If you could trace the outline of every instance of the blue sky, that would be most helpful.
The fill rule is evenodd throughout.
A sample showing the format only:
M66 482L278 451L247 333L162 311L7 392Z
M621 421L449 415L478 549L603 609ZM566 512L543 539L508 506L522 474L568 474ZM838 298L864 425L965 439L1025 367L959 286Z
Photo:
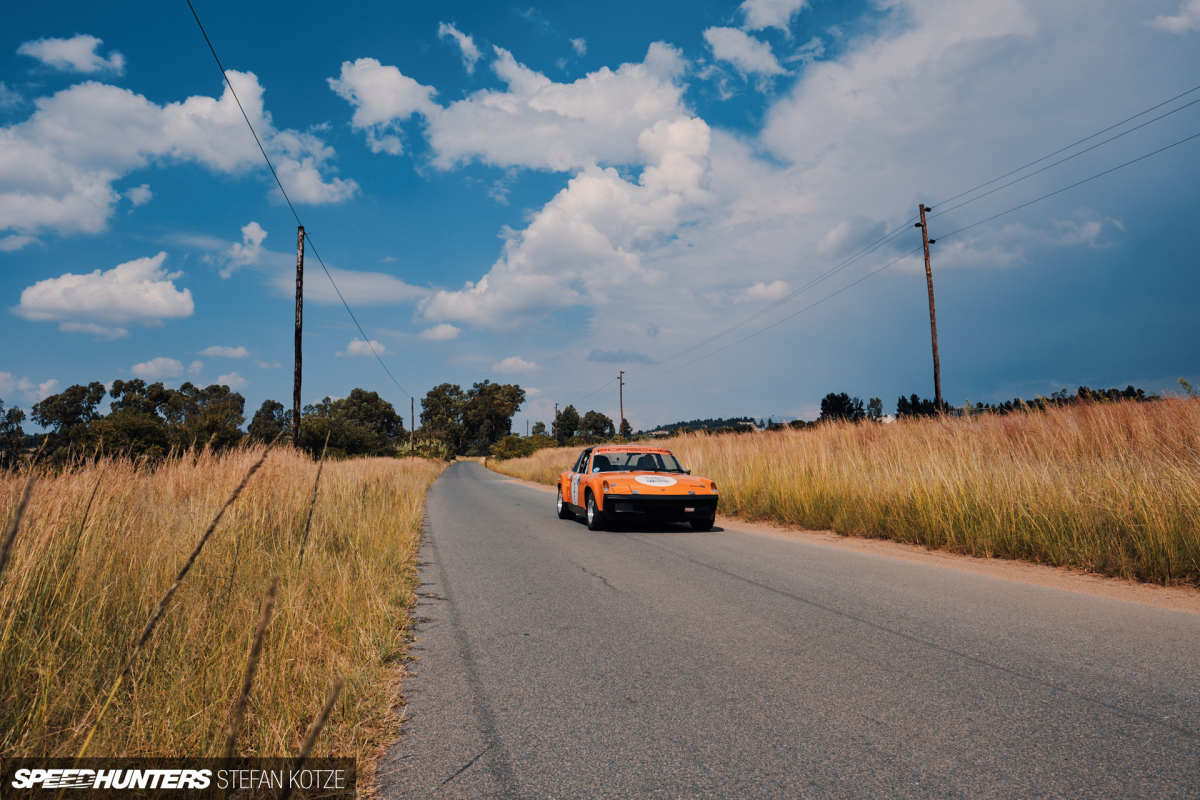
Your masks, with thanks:
M796 291L916 211L1200 83L1200 0L1053 0L684 3L574 4L364 4L345 14L287 4L200 2L196 5L314 240L403 392L373 360L310 254L307 268L305 402L366 386L407 411L408 399L441 382L516 381L532 390L519 419L548 419L555 401L616 413L616 370L627 369L626 413L636 428L699 415L810 416L826 391L882 396L889 411L898 393L932 394L924 279L913 229L802 293ZM266 397L287 401L291 392L291 286L296 232L184 4L71 4L11 10L0 34L0 330L0 399L23 407L72 383L127 377L228 383L247 397L247 417ZM1196 257L1199 140L934 245L944 392L952 403L1048 393L1064 386L1136 383L1159 391L1200 374L1200 279ZM1199 131L1200 103L974 203L929 219L935 237ZM897 258L894 265L802 313L797 312ZM737 341L790 315L767 333ZM689 348L736 323L737 330ZM1200 91L1154 113L1200 98Z

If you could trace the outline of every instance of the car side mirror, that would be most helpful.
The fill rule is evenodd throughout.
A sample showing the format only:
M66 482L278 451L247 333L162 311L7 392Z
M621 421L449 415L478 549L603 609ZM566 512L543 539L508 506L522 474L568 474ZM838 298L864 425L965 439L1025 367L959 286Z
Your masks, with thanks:
M692 473L693 472L689 469L685 470L684 469L685 474L691 475Z

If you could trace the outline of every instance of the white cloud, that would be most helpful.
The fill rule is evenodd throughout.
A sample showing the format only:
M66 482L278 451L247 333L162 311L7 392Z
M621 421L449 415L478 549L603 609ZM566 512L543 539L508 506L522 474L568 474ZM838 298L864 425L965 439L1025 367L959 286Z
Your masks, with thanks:
M517 373L528 373L537 370L537 364L526 360L518 356L514 355L503 359L492 365L492 369L498 372Z
M202 361L198 360L193 360L188 367L188 371L191 375L196 376L202 372L204 365Z
M702 120L696 118L657 122L638 136L640 159L647 163L636 183L625 179L613 168L586 167L537 214L523 231L508 233L502 256L484 277L456 291L438 291L421 303L420 312L428 319L497 327L518 325L526 316L576 304L600 302L622 286L654 284L662 275L643 267L640 252L659 243L710 199L707 189L710 130Z
M429 290L411 284L385 273L330 268L330 272L346 302L354 306L391 305L413 302L429 295ZM339 304L341 300L322 272L305 281L305 300L317 303ZM294 267L289 271L282 271L271 281L280 294L295 295Z
M219 97L195 96L160 106L141 95L119 87L88 81L38 99L34 113L22 122L0 129L0 229L31 235L45 228L64 233L95 233L105 230L120 196L113 183L134 171L158 163L194 162L218 173L239 174L261 168L261 156L227 87ZM333 150L313 134L275 128L263 104L263 89L254 74L232 70L227 72L293 200L302 203L337 203L357 193L357 183L330 175Z
M576 55L581 56L585 55L587 51L587 41L582 37L579 37L570 39L570 43Z
M704 38L710 47L716 59L730 63L743 75L758 75L769 76L787 74L773 54L770 44L747 34L739 29L726 27L710 27L704 31Z
M460 50L464 68L469 74L474 72L475 65L481 55L471 36L463 33L452 23L439 22L438 29L439 38L451 38L456 42Z
M249 356L249 351L243 346L226 346L215 345L204 348L199 354L210 357L233 358L245 358Z
M746 288L742 296L745 301L777 300L786 295L789 287L786 281L780 280L775 280L770 282L758 282Z
M1200 31L1200 0L1182 0L1178 13L1174 15L1160 15L1151 20L1150 24L1157 29L1166 32L1179 35L1191 32Z
M373 58L360 58L353 62L343 62L339 77L326 79L333 91L356 107L351 123L355 129L364 131L372 152L399 155L404 152L402 141L396 133L398 125L417 113L429 116L436 112L437 106L431 98L437 91L404 75L394 66L385 66Z
M161 252L154 256L125 262L105 271L98 270L85 274L66 273L56 278L44 279L25 289L14 312L29 321L57 321L61 330L86 333L113 338L123 336L128 332L121 325L130 323L157 324L166 319L190 316L195 310L190 290L177 288L173 282L183 273L168 273L162 268L167 253Z
M233 391L240 391L246 388L248 381L236 372L220 375L215 384L228 386Z
M32 236L20 234L12 234L0 238L0 252L14 252L37 242L37 238Z
M23 376L19 377L5 371L0 371L0 399L6 400L10 406L13 405L14 395L21 396L27 401L34 402L42 400L55 392L59 385L59 380L51 378L35 384L33 380Z
M332 89L356 107L351 125L364 131L373 150L399 154L403 149L394 131L415 113L426 117L425 133L434 151L433 165L445 169L474 160L500 166L514 166L565 171L600 163L626 163L639 160L638 135L659 120L688 117L682 101L683 88L678 84L686 65L678 50L662 42L651 43L643 62L623 64L615 70L604 67L571 83L557 83L517 62L510 52L495 46L492 68L508 90L481 90L443 107L433 102L434 89L420 84L391 67L368 58L342 64L340 78L328 80Z
M460 329L452 324L442 323L423 330L419 335L420 339L428 341L446 341L456 339L460 332Z
M18 47L18 54L30 56L55 69L85 73L110 72L119 75L124 74L125 58L120 52L111 51L106 59L96 51L103 41L95 36L80 34L69 38L47 38L25 42Z
M51 378L37 384L36 390L34 394L35 398L40 401L54 393L60 384L58 380Z
M787 31L789 27L792 16L808 7L808 0L744 0L739 7L745 17L745 27L750 30L757 30L772 27Z
M167 357L157 357L145 362L134 364L131 369L132 374L136 377L148 380L159 380L181 376L184 370L183 364L178 360Z
M251 221L241 228L242 239L240 243L232 243L225 252L226 265L219 271L222 278L229 278L239 267L259 264L264 252L263 243L268 234L256 221Z
M345 350L337 353L338 357L372 357L386 353L386 349L383 344L375 340L364 340L360 338L355 338L350 341Z
M134 208L143 205L152 199L153 193L150 189L148 184L144 184L130 188L123 194L131 203Z
M7 86L3 81L0 81L0 109L15 107L24 101L21 94Z

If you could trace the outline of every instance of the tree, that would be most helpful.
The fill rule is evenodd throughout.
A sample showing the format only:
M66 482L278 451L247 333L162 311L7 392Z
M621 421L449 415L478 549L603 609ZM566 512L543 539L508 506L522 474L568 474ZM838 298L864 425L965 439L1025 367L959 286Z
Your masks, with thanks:
M920 398L917 394L913 393L910 398L905 398L903 395L898 398L897 405L897 417L914 416L934 416L938 413L936 403L932 400Z
M626 418L622 418L619 431L621 439L628 439L632 437L633 433L632 427Z
M168 422L172 422L173 436L176 444L184 448L200 445L208 445L215 449L223 449L238 444L243 436L241 426L244 422L244 397L225 385L214 384L202 389L186 381L168 400Z
M533 424L531 431L531 436L546 436L546 424L542 421L538 421Z
M442 383L427 392L421 403L420 421L426 435L442 442L449 447L452 453L461 452L463 433L462 415L466 400L463 390L456 384Z
M268 443L274 441L288 426L291 421L291 415L280 402L270 399L266 399L253 417L248 427L248 436L254 441Z
M882 400L877 397L873 397L868 400L866 416L869 420L877 422L882 420L883 414Z
M579 429L581 420L578 412L573 405L568 405L557 414L554 424L554 436L560 446L564 446L568 444Z
M487 455L492 444L511 433L512 419L525 400L525 391L517 384L497 384L486 380L474 384L467 394L462 411L463 439L466 453L472 455Z
M24 432L21 424L25 418L25 414L22 409L15 407L5 410L3 401L0 399L0 468L6 468L15 464L19 459L24 442Z
M588 439L594 441L613 437L615 433L613 421L606 415L598 411L590 410L584 414L580 424L580 433Z
M402 419L391 404L375 393L356 388L347 397L335 401L327 397L317 404L306 406L303 411L300 435L300 447L315 455L319 455L328 443L328 454L334 457L364 455L395 455L397 441L403 438L405 432Z
M35 423L52 430L53 435L48 446L49 456L56 460L66 456L67 451L84 443L88 433L88 425L99 416L98 406L107 393L101 382L92 382L87 385L72 385L60 393L47 397L33 406L32 418Z
M818 421L830 421L843 420L857 422L864 418L865 414L862 399L843 393L829 393L821 401L821 413Z

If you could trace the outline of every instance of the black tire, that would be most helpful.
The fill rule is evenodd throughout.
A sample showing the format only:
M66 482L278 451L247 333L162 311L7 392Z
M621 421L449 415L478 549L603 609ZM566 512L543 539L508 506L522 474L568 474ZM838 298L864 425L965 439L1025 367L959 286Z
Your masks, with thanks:
M557 515L560 520L571 519L574 515L570 508L566 503L563 497L561 484L559 484L557 494L557 499L556 503L557 507Z
M690 524L693 530L702 532L711 530L715 523L715 515L709 517L690 519Z
M603 511L596 505L595 498L589 490L586 497L586 518L587 526L590 531L599 531L604 530L604 526L605 520Z

